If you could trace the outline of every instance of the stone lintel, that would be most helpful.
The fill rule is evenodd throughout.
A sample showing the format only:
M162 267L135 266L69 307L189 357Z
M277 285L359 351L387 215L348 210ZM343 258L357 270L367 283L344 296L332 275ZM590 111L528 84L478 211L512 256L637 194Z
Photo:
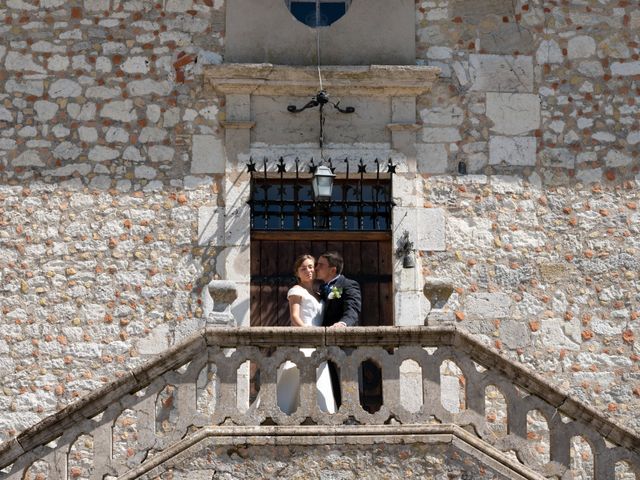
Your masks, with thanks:
M441 69L431 66L397 65L373 65L369 66L326 66L321 69L323 88L333 95L374 96L417 96L429 92L437 79ZM320 90L317 67L303 67L266 64L223 64L205 67L205 85L220 94L242 94L271 96L282 95L311 95Z

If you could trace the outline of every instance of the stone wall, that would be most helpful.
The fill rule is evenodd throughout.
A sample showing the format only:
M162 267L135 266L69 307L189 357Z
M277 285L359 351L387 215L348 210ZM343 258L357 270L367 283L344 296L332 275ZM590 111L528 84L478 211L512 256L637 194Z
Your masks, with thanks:
M447 216L447 252L423 252L424 276L450 279L455 290L444 310L433 311L428 323L457 322L506 354L539 370L585 401L638 429L640 424L633 412L640 400L640 351L638 344L640 310L639 243L640 130L637 100L640 75L640 12L629 2L472 1L455 0L418 3L418 62L442 67L442 79L418 107L424 124L417 166L425 175L425 206L445 208ZM463 161L469 175L450 177Z
M83 0L7 0L0 7L0 183L0 385L0 442L169 346L203 323L200 289L225 268L216 264L218 250L201 247L197 232L211 229L198 224L199 214L225 205L224 156L219 124L225 107L202 93L201 67L222 61L224 38L224 3L220 0ZM438 0L416 3L417 63L441 66L443 75L431 94L419 100L418 171L424 175L424 206L441 208L446 220L446 251L421 253L424 276L450 279L455 291L444 308L429 315L428 323L457 322L510 357L525 362L601 410L637 430L640 424L633 412L640 404L638 328L640 314L638 249L640 138L638 118L640 14L633 2L575 2L484 0ZM470 175L456 176L461 161Z
M0 3L2 45L0 49L0 373L0 442L168 347L203 324L199 290L213 278L215 251L197 247L198 208L215 206L224 184L219 165L224 159L209 155L211 149L220 149L217 100L202 96L201 67L223 60L224 4L219 1L168 0L163 2L106 0L64 1L9 0Z

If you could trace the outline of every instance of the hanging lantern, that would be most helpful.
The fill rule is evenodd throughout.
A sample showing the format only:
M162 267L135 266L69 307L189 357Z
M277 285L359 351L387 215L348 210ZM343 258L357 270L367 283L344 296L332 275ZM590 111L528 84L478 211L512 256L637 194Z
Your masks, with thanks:
M313 193L315 201L320 202L327 202L331 200L332 195L333 183L335 176L331 170L331 169L325 166L319 166L316 171L312 179Z

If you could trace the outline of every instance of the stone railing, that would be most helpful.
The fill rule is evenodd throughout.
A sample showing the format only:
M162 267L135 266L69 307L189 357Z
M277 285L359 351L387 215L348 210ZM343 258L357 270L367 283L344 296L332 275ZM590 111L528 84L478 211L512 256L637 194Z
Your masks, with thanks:
M298 434L305 428L315 428L313 435L336 435L342 430L380 436L386 428L407 436L423 432L448 433L473 444L484 445L492 457L520 475L516 478L571 478L573 437L582 437L592 449L593 467L580 478L615 479L622 466L627 469L627 479L640 472L640 441L634 433L604 418L601 414L557 390L538 375L506 359L455 328L411 327L371 327L335 330L319 328L209 328L150 362L50 417L0 447L0 478L15 479L136 478L154 469L206 435L259 435L274 437ZM342 403L336 414L323 413L316 404L316 367L323 361L333 362L340 370ZM288 359L298 365L300 373L300 402L295 413L286 416L277 406L277 368ZM373 414L360 407L359 369L363 361L372 361L381 369L383 403ZM538 453L546 447L534 443L528 413L538 411L547 429L547 457L540 460ZM259 401L250 402L249 373L259 370ZM458 388L453 406L442 398L453 377ZM496 429L494 409L502 405L503 429ZM447 363L455 374L443 383L443 367ZM487 399L487 390L500 393L501 402ZM307 358L299 347L312 347L316 350Z

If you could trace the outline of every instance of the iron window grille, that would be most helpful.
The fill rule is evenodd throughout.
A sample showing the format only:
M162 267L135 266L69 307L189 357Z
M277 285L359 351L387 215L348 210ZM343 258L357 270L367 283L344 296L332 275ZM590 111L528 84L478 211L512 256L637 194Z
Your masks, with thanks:
M361 159L357 167L357 174L351 173L348 160L344 160L346 167L345 174L335 179L330 202L314 201L311 180L318 166L311 160L308 173L300 173L300 160L295 159L295 172L287 172L284 160L281 157L277 163L277 173L268 172L267 159L263 161L262 167L259 171L252 159L247 167L251 176L249 205L251 212L251 231L312 231L316 230L337 231L391 231L391 214L394 204L392 198L392 176L395 172L395 165L389 160L386 165L386 172L381 172L380 162L375 159L376 173L366 173L366 166ZM335 168L329 159L328 166L334 172Z

